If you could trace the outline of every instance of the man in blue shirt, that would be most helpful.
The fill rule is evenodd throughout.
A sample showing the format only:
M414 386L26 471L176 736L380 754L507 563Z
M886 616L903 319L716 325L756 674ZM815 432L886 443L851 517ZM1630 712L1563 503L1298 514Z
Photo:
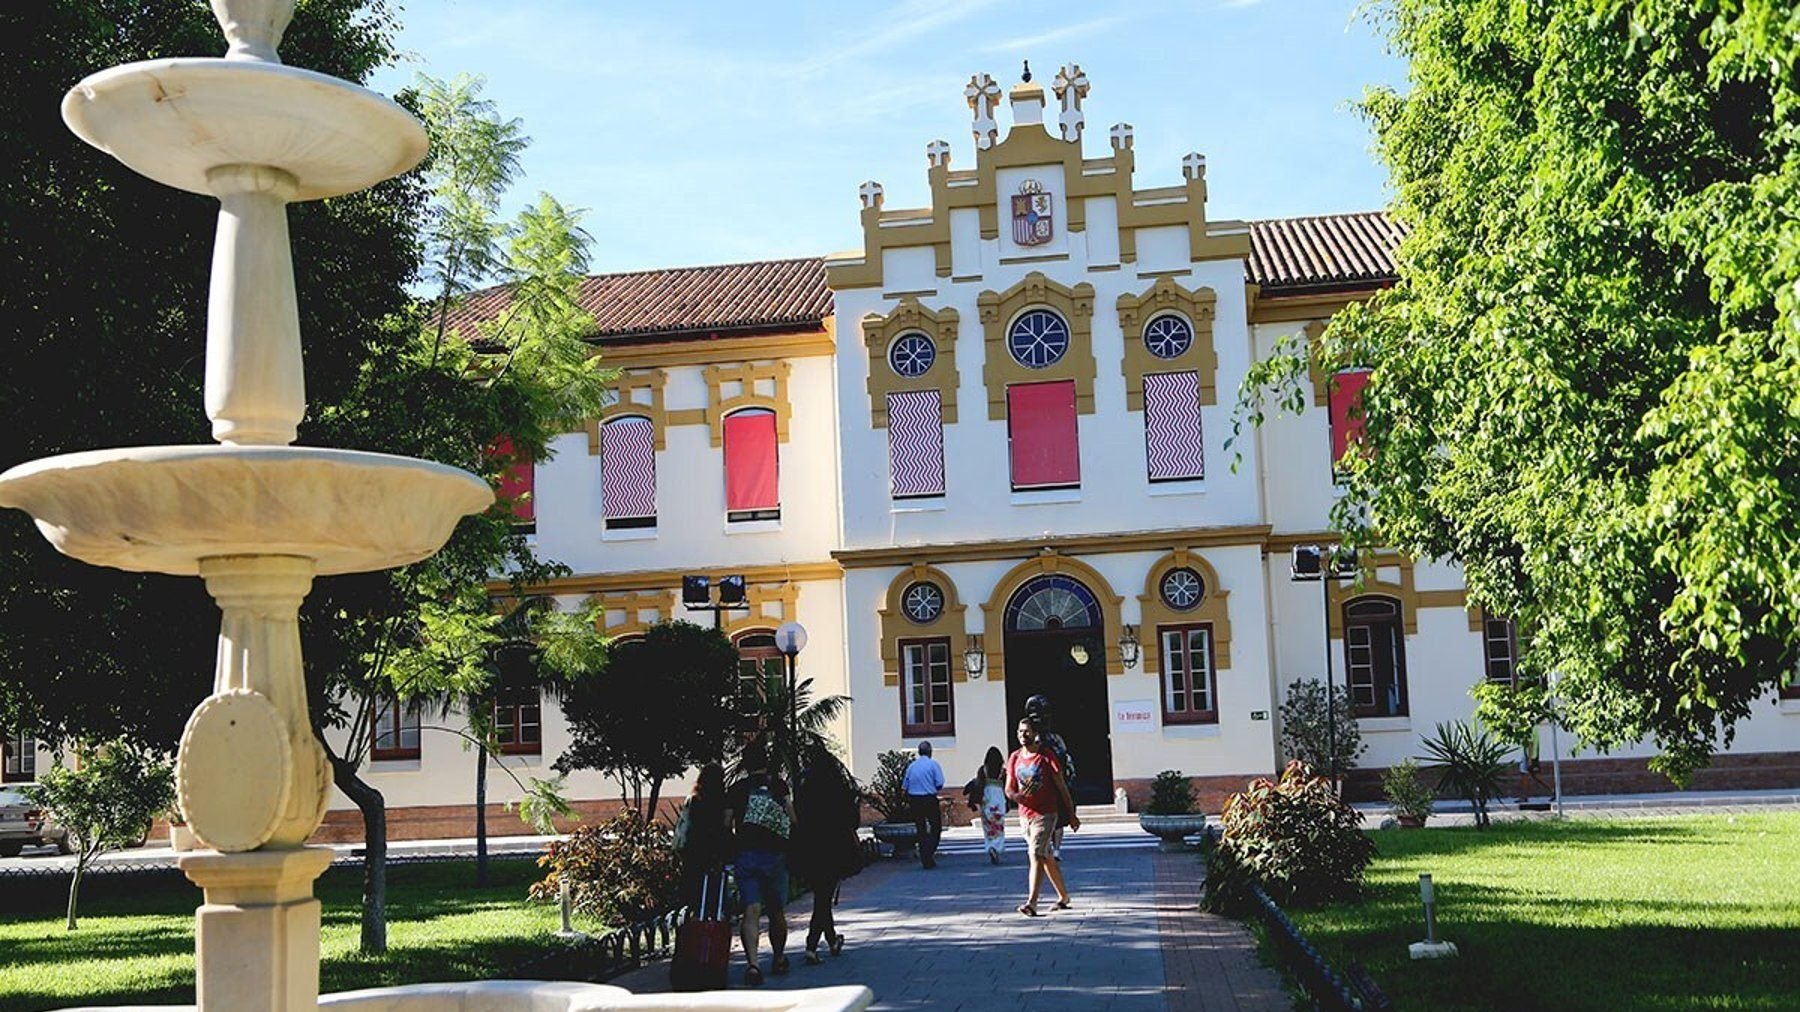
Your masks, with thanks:
M932 744L926 741L919 744L917 757L908 765L903 777L903 789L908 796L917 832L920 857L924 868L930 869L936 867L935 857L942 831L942 816L938 793L945 785L943 769L932 757Z

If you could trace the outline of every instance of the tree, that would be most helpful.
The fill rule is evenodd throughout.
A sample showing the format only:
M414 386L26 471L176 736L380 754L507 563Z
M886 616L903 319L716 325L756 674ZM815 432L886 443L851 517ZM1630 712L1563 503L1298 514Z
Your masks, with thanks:
M784 674L765 673L754 690L742 686L738 705L745 715L742 722L765 748L770 770L781 772L789 784L797 784L806 757L815 753L840 754L843 747L827 733L830 725L841 716L852 699L841 694L813 698L813 679L799 679L790 693ZM742 774L740 749L731 769L733 776Z
M554 764L560 773L589 768L616 778L643 822L654 819L663 783L703 764L724 759L740 719L732 700L737 680L738 653L724 633L681 621L652 625L640 639L615 644L603 674L572 684L562 703L573 741Z
M65 828L77 862L70 881L66 928L76 930L79 890L86 871L102 852L138 845L154 819L171 808L175 800L173 765L166 759L124 738L97 746L78 746L73 767L56 763L45 770L31 791L34 802L46 809L52 819Z
M1282 749L1288 761L1299 760L1317 775L1338 783L1367 748L1362 741L1347 687L1342 685L1333 685L1332 705L1328 711L1325 685L1317 679L1303 679L1290 684L1284 701L1279 707Z
M1328 375L1349 364L1373 368L1363 399L1365 450L1346 460L1348 490L1332 520L1353 544L1386 543L1417 557L1454 559L1464 568L1472 600L1533 630L1520 662L1528 676L1559 672L1563 716L1578 737L1604 751L1652 738L1663 752L1653 763L1679 781L1701 765L1794 665L1800 620L1800 540L1800 405L1791 394L1800 384L1800 223L1788 212L1800 194L1800 83L1791 72L1800 51L1788 3L1387 0L1374 11L1394 50L1411 61L1407 91L1372 90L1363 103L1397 194L1392 212L1409 226L1396 287L1338 315L1315 348L1294 338L1249 376L1238 419L1260 420L1263 397L1289 402L1310 359Z

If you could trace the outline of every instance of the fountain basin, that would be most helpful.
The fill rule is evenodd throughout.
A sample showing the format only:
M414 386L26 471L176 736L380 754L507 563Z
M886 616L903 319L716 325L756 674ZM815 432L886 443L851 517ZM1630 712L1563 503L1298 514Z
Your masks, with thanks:
M365 990L322 996L317 1008L334 1012L859 1012L873 1003L872 991L862 986L841 986L789 991L723 991L673 995L636 995L616 986L551 982L513 981L490 981L467 983L417 985ZM64 1012L192 1012L192 1006L75 1007Z
M181 190L212 195L207 172L225 165L271 166L291 174L298 184L290 200L312 200L354 192L411 169L424 157L427 146L424 128L409 112L382 96L336 78L275 63L209 58L179 58L137 62L111 68L85 78L63 98L63 119L74 133L144 176Z
M135 571L197 576L201 558L237 555L288 555L314 559L316 576L371 571L415 562L439 550L462 516L482 511L495 500L491 488L477 476L442 464L391 455L321 448L197 445L136 447L81 452L32 461L0 474L0 505L25 509L57 550L88 563Z

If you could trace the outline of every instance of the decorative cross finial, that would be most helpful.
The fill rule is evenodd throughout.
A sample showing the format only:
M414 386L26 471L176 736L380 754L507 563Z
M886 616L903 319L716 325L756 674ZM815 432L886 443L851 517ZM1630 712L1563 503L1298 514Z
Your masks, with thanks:
M994 116L994 111L1002 93L1000 86L986 73L979 73L972 76L969 84L965 89L965 96L973 113L972 130L977 148L983 150L991 148L997 140L997 123Z
M873 181L867 181L859 187L858 191L864 209L880 209L884 201L884 188L880 183Z
M1089 81L1077 64L1067 64L1061 68L1053 82L1054 93L1061 102L1062 111L1059 116L1059 124L1063 140L1073 142L1080 141L1085 122L1085 118L1080 104L1090 91Z
M1119 123L1112 126L1109 132L1112 146L1115 151L1133 149L1134 129L1130 123Z
M925 147L930 167L949 166L950 146L946 141L939 139L931 142Z
M1024 59L1023 64L1022 83L1028 83L1031 81L1032 77L1029 66L1029 61Z
M1182 159L1183 177L1190 180L1199 178L1204 175L1206 160L1204 155L1197 153L1189 153Z
M227 59L280 63L277 51L283 33L294 13L295 0L211 0L211 8L229 44Z

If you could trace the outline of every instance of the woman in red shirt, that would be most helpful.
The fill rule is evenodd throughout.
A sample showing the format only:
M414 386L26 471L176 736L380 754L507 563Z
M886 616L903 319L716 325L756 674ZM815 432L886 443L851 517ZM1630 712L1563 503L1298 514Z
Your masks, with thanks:
M1080 823L1060 765L1051 750L1042 745L1040 728L1028 717L1019 723L1017 733L1021 746L1008 757L1006 768L1006 795L1018 805L1029 857L1028 898L1017 910L1027 916L1038 916L1037 903L1045 872L1058 896L1054 909L1068 909L1070 902L1058 861L1052 849L1055 830L1065 817L1070 831L1079 830Z

